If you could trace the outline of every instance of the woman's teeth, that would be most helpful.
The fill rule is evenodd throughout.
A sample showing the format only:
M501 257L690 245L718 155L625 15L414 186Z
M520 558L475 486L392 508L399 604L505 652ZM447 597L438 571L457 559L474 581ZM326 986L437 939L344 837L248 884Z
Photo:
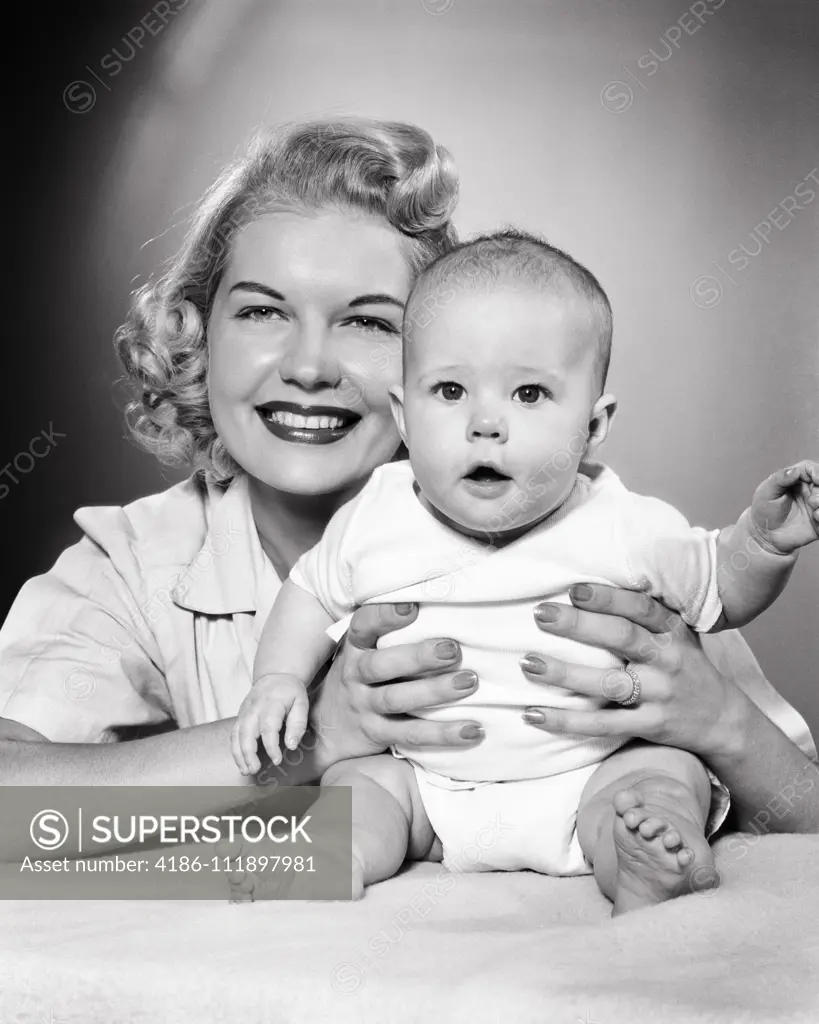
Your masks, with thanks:
M324 429L337 429L342 427L345 422L341 417L325 416L306 416L288 412L276 411L265 416L270 421L275 422L289 428L295 428L311 430Z

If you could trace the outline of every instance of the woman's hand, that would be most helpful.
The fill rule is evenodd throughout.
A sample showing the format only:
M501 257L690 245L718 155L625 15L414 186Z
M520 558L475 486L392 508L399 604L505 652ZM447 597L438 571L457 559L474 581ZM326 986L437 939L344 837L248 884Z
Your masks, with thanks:
M543 631L608 650L623 658L641 682L640 698L633 706L578 710L532 707L524 715L526 722L537 727L580 735L635 737L688 750L705 758L724 755L743 742L736 726L749 700L732 682L720 674L704 652L697 635L688 628L682 619L646 594L595 584L578 584L570 589L573 606L543 603L535 611L536 622ZM635 685L626 670L593 668L568 663L540 654L527 655L524 672L532 681L548 683L590 697L615 702L629 700Z
M578 607L546 603L537 607L535 617L542 630L608 650L622 657L640 681L640 696L633 706L578 710L529 708L523 718L535 727L584 735L634 737L687 750L703 758L731 792L736 828L747 831L819 833L819 771L804 752L781 731L732 680L720 673L704 652L699 639L678 616L645 594L596 584L580 584L571 588L571 599ZM626 671L593 669L534 654L525 659L527 677L595 698L623 702L632 695L635 685Z
M442 638L376 650L377 638L409 624L417 617L417 605L363 605L354 615L342 649L328 671L311 709L311 728L317 743L316 760L323 770L342 759L380 753L393 743L409 747L432 746L469 747L481 742L484 733L478 723L468 718L455 722L438 722L412 717L412 713L434 705L456 701L474 692L479 682L474 672L458 671L462 653L455 642Z

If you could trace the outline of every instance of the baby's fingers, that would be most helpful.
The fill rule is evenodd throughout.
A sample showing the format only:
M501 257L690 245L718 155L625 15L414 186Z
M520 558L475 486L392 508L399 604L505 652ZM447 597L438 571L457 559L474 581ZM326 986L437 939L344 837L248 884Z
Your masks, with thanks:
M758 486L753 496L752 507L753 514L758 524L764 526L765 530L781 525L781 521L790 507L790 503L803 491L810 477L808 467L811 463L801 462L779 470L768 477Z
M819 463L809 460L803 460L773 474L762 486L769 485L776 492L775 497L785 493L801 482L810 485L819 485Z
M797 466L791 466L780 470L772 474L759 485L755 494L755 500L773 501L780 498L789 493L794 486L801 479Z
M287 709L283 703L278 702L266 711L261 731L262 739L265 749L273 764L277 766L282 762L282 755L279 742L282 727Z
M293 703L287 717L285 736L285 745L290 750L296 750L304 734L307 727L309 711L309 701L305 693L294 698Z
M239 739L239 720L234 722L230 738L232 756L237 766L242 774L248 774L247 767Z
M808 517L819 538L819 484L802 482L802 497L804 501Z
M257 751L259 732L259 725L258 714L254 711L240 715L235 724L231 736L231 743L235 761L244 775L252 775L258 773L261 767Z

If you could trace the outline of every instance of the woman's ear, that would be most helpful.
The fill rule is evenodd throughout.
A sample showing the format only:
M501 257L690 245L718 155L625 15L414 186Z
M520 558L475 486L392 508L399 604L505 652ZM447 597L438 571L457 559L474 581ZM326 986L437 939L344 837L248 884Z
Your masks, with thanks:
M617 408L617 400L612 394L603 394L595 403L591 412L588 427L588 436L584 458L589 458L606 439Z
M407 445L407 437L405 427L404 408L403 404L404 394L404 390L401 384L390 386L388 390L390 401L391 410L404 445Z

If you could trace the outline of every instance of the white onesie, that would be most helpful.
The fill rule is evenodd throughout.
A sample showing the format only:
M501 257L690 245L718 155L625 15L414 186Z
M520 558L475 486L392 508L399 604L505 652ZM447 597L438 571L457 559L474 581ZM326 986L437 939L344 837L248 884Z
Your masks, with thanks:
M339 624L332 632L340 636L353 609L365 603L414 602L420 607L414 623L381 639L381 648L439 636L457 640L462 650L461 667L478 673L478 691L451 705L425 710L423 717L443 720L474 719L484 727L485 739L470 749L428 748L394 752L411 760L429 819L444 848L444 862L463 870L530 868L552 874L579 874L589 870L574 833L576 813L582 789L598 763L625 741L540 731L520 719L526 707L584 708L605 703L571 693L559 687L529 682L518 664L523 654L541 652L564 660L602 668L622 666L622 660L608 652L540 631L534 622L533 608L544 599L569 603L568 588L578 582L596 582L646 591L677 611L695 630L708 631L722 613L717 588L716 540L719 532L692 528L678 511L658 499L631 494L611 470L598 464L583 464L571 495L554 513L520 538L498 550L463 535L440 522L421 504L409 462L396 462L378 468L358 496L335 513L320 542L297 562L290 580L315 596Z

